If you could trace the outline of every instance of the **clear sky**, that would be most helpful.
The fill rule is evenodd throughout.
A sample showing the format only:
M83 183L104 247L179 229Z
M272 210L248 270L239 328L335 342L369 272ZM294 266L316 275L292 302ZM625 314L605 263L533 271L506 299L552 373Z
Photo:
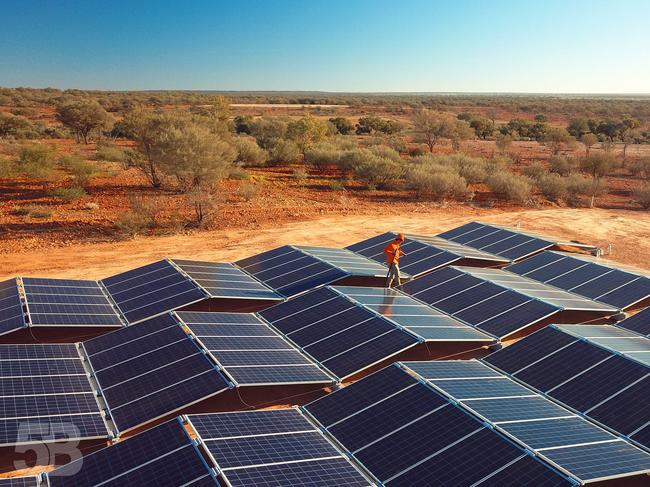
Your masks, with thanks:
M18 86L101 89L299 90L348 91L614 93L650 93L650 0L239 0L3 0L0 4L0 86Z

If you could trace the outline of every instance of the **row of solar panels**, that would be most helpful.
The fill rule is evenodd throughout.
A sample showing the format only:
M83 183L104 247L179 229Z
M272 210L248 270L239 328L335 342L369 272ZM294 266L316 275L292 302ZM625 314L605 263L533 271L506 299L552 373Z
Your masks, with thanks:
M337 282L348 277L378 278L385 274L383 246L395 237L395 233L387 233L342 249L286 246L248 258L232 264L177 260L163 260L98 281L24 278L0 283L0 334L28 326L88 326L117 327L127 323L135 323L162 313L208 299L281 300L321 285ZM503 265L548 248L557 247L558 243L527 234L491 225L471 223L436 237L409 236L404 246L409 254L403 267L405 273L414 277L453 263L467 263L475 265Z
M166 423L45 474L50 486L130 485L155 476L157 486L199 485L256 486L361 486L374 485L397 486L568 486L628 477L640 479L650 471L650 453L477 360L467 361L411 362L389 366L349 386L299 408L258 411L190 415Z

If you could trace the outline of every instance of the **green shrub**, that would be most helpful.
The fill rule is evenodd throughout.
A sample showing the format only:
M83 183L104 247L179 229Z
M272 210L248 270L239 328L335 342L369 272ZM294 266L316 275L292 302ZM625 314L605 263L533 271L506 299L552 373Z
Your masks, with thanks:
M576 163L574 159L556 155L557 156L552 156L549 160L550 168L551 172L558 174L561 176L567 176L573 172L576 167Z
M59 187L61 188L52 189L47 192L48 195L66 202L69 202L80 199L86 195L86 191L81 187Z
M373 186L380 189L392 189L397 186L404 173L404 164L396 162L390 159L377 156L371 153L368 155L362 153L358 160L354 162L352 169L356 178L369 186Z
M101 161L119 162L123 162L125 157L124 150L111 143L103 142L97 143L96 156L96 160Z
M636 190L634 194L635 201L645 209L647 210L650 209L650 184L646 184L645 186Z
M130 209L119 216L115 223L116 227L125 235L130 237L134 237L145 230L156 227L156 206L151 202L142 198L131 198Z
M304 159L307 166L319 172L324 172L330 167L340 167L340 161L343 151L330 144L325 143L321 143L308 148L305 153Z
M14 162L16 172L30 179L36 180L44 184L56 180L54 148L46 145L32 144L30 145L23 145L18 148L17 157Z
M97 174L96 167L78 155L64 155L59 160L59 164L69 172L77 186L84 187L88 184L89 178Z
M467 186L467 181L451 168L447 168L442 165L430 164L417 164L411 165L407 171L406 178L409 188L414 190L422 197L427 197L439 200L448 198L457 199L463 199L468 198L471 194Z
M550 174L545 174L538 178L536 181L537 186L543 195L550 201L558 201L566 198L567 194L567 185L565 179L558 174L552 173Z
M269 164L275 165L295 163L301 160L301 153L299 148L293 141L282 139L275 139L268 150L269 152Z
M632 173L636 176L646 180L650 182L650 157L646 157L641 159L634 162L631 167Z
M258 188L256 185L249 183L245 183L240 186L238 190L239 196L243 198L246 202L250 201L255 198L258 194Z
M395 162L401 162L403 161L399 153L394 149L385 145L375 145L369 148L370 152L379 157L391 160Z
M501 171L491 173L488 177L486 181L489 188L493 193L501 195L506 199L512 201L522 204L526 204L530 202L531 198L531 187L528 178L516 175L506 172Z
M522 172L525 176L530 178L534 180L538 180L549 173L542 163L538 162L534 163L525 167Z
M567 203L572 206L584 206L586 203L585 199L586 197L590 198L589 206L592 206L596 197L605 193L607 189L605 182L600 179L587 178L577 174L572 174L567 179Z
M237 157L236 162L247 166L260 166L266 163L269 157L269 153L260 147L253 138L243 137L238 137L235 142L235 146L237 151Z
M251 176L250 175L245 169L238 167L235 166L230 169L229 174L229 179L236 180L249 180Z
M50 218L52 215L52 211L45 207L35 205L29 207L29 215L31 218L42 219Z

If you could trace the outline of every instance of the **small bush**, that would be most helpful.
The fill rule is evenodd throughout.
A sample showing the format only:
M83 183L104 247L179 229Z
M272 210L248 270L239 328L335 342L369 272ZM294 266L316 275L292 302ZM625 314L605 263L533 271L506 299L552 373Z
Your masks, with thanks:
M237 152L237 157L236 162L247 166L260 166L266 163L269 157L269 153L260 147L253 138L241 137L236 139L235 145Z
M559 175L554 173L549 174L545 174L538 178L536 181L537 186L546 199L552 201L559 201L566 198L567 194L567 185L565 179Z
M647 210L650 209L650 184L646 184L644 187L637 189L634 193L634 197L636 202L643 208Z
M561 176L567 176L573 172L576 167L576 163L574 159L555 155L557 156L552 156L549 160L551 172L558 174Z
M229 179L236 180L248 180L250 179L250 175L247 171L242 168L238 167L232 167L229 173Z
M15 206L11 209L10 214L16 216L25 216L29 215L29 211L30 213L29 207L25 206Z
M132 238L147 229L155 228L156 224L156 206L152 203L141 198L132 198L130 205L130 209L118 217L115 224L122 233Z
M373 145L369 150L375 155L379 157L391 160L395 162L402 162L402 159L399 153L394 149L385 145Z
M464 199L471 195L468 189L466 180L452 169L448 169L438 165L430 164L420 164L418 165L412 165L407 172L406 179L410 188L415 190L420 197L428 197L439 200L447 198L460 199Z
M380 189L394 189L403 175L404 169L403 164L389 159L371 155L371 157L363 159L353 169L356 179Z
M632 173L636 176L646 180L650 182L650 157L646 157L641 159L634 162L631 167Z
M318 144L306 150L304 158L306 165L319 172L324 172L330 167L340 167L340 160L343 153L341 150L330 144L324 143Z
M113 144L105 142L97 143L96 156L96 160L101 161L120 162L124 162L125 154L123 150Z
M83 209L86 210L91 211L95 211L99 209L99 204L93 202L89 202L84 204Z
M429 151L427 149L421 146L417 146L409 150L409 155L412 157L416 157L424 155Z
M47 218L51 217L52 211L45 207L36 205L28 205L26 206L17 206L12 209L11 214L17 216L28 216L34 218L40 219Z
M86 187L90 178L96 174L96 169L93 165L77 155L68 155L60 157L59 164L71 174L73 180L77 186Z
M548 174L548 172L544 165L539 162L534 163L525 167L522 172L525 176L530 178L534 180L539 180L544 176Z
M341 191L345 190L345 186L343 181L338 179L335 179L330 181L329 186L332 191Z
M300 161L301 155L300 149L298 147L295 143L289 140L281 139L276 139L269 148L269 164L276 165L294 163Z
M585 206L585 198L588 197L590 198L589 206L591 206L596 197L602 195L607 189L606 184L600 179L594 179L581 176L577 174L572 174L567 179L567 203L572 206Z
M66 202L69 202L80 199L86 195L86 191L81 187L73 187L69 188L65 187L62 187L54 189L48 191L47 194L52 197L59 199Z
M308 179L308 173L302 168L295 168L292 173L292 177L297 181L302 183L303 182Z
M258 187L253 184L247 183L240 186L238 191L239 196L243 198L247 202L253 199L257 196L258 192Z
M17 157L14 164L15 171L20 174L30 179L39 181L44 184L56 180L54 148L50 146L35 144L25 145L19 147Z
M502 196L506 199L512 201L522 204L526 204L530 202L531 198L531 187L529 181L526 177L519 176L506 172L501 171L491 173L486 182L491 191Z

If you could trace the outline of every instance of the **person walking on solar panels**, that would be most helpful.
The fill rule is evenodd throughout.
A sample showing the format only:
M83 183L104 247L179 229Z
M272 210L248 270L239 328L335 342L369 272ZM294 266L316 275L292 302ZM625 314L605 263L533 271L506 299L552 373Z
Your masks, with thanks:
M383 249L386 255L386 259L389 269L387 274L386 287L390 288L396 280L398 286L401 285L401 279L399 265L399 257L407 255L401 250L401 246L405 239L403 234L401 233Z

